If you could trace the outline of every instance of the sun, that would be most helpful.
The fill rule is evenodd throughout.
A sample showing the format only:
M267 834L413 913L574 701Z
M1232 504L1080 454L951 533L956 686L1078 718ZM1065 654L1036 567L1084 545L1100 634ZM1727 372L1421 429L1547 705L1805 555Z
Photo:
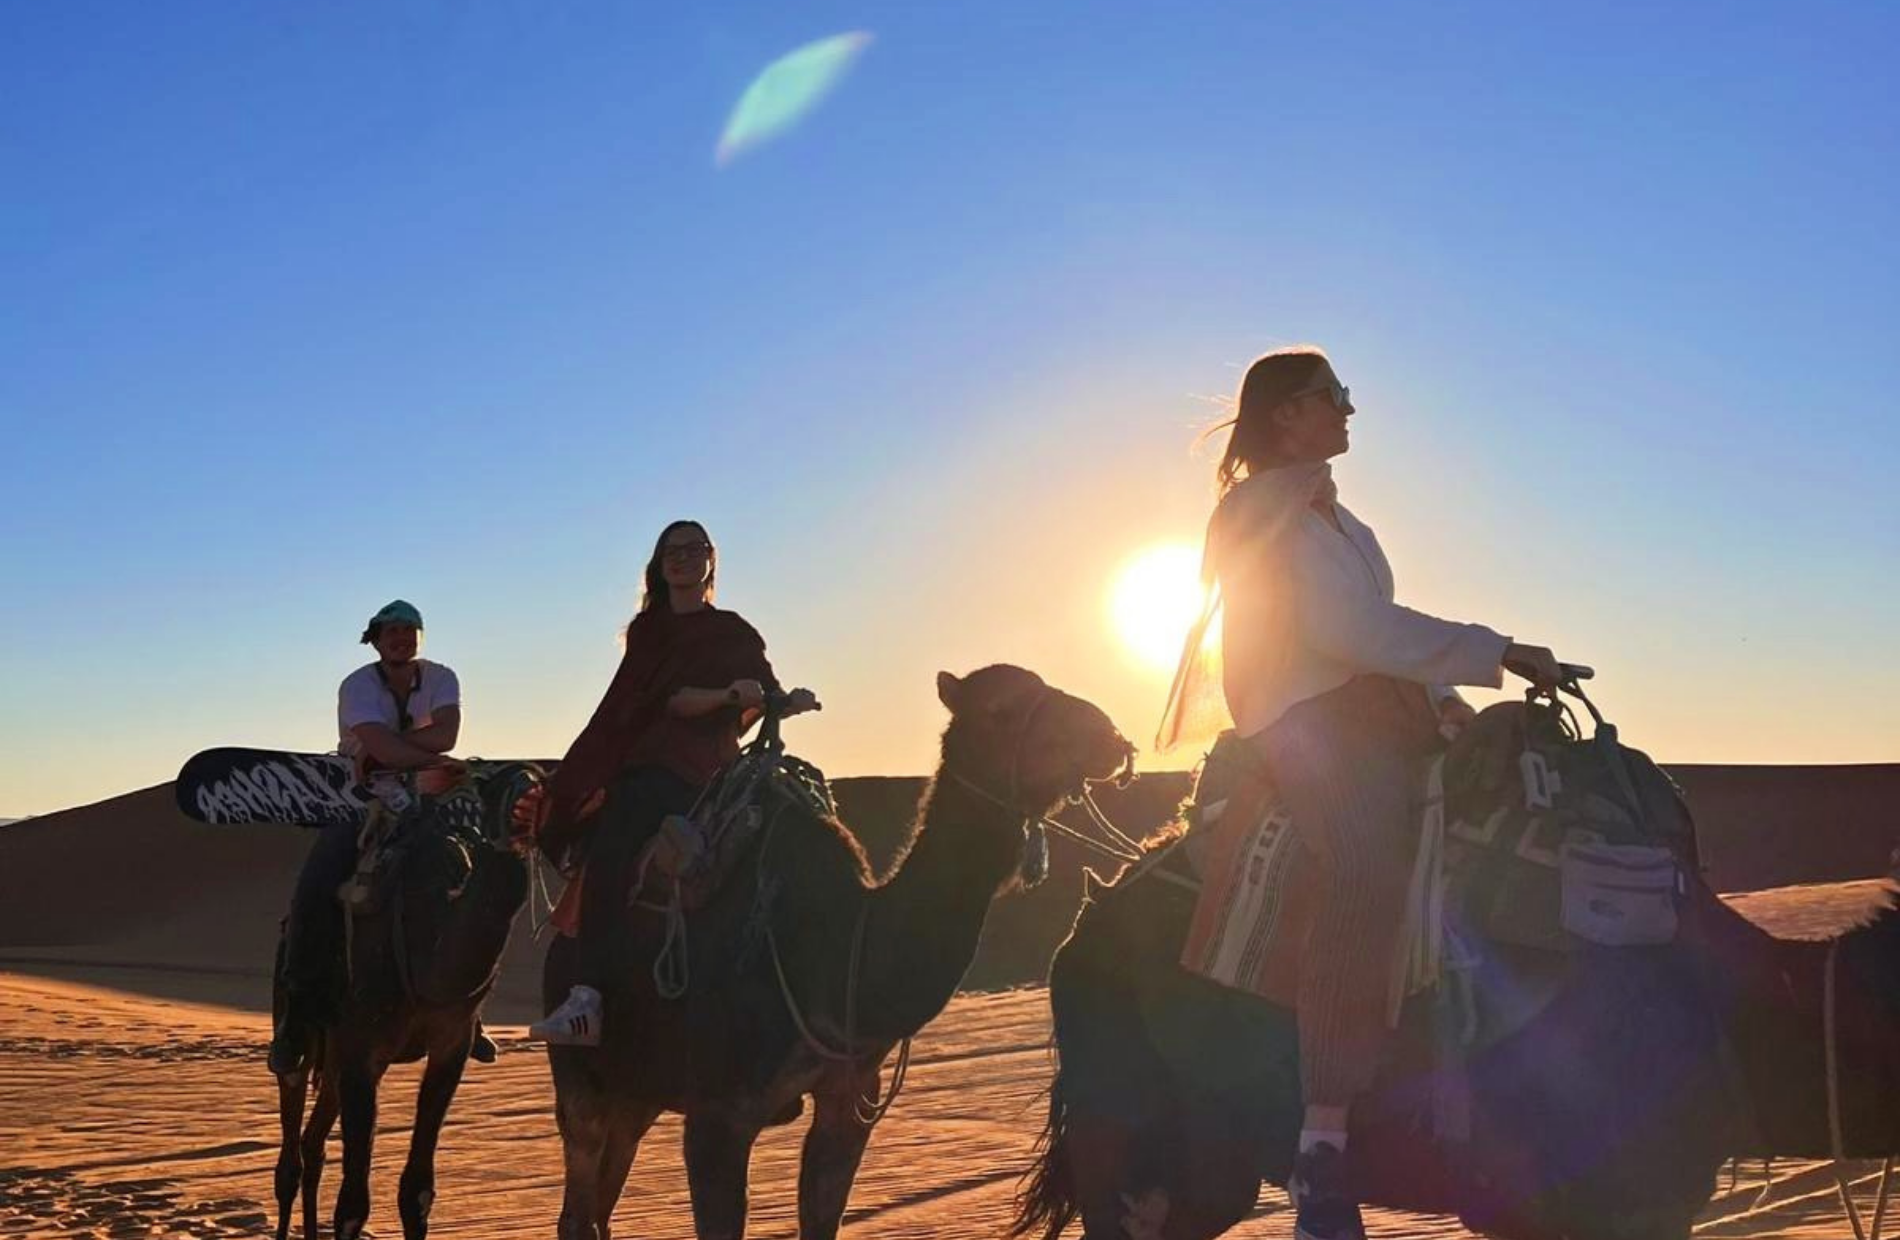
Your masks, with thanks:
M1184 641L1200 613L1204 596L1199 577L1200 550L1188 544L1170 543L1151 546L1132 556L1117 573L1109 594L1109 615L1126 649L1144 666L1158 670L1172 670L1177 664Z

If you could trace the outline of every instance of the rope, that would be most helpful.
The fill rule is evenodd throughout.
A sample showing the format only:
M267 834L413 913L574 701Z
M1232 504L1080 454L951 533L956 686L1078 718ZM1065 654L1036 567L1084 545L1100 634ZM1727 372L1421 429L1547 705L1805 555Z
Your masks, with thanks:
M1759 1194L1749 1209L1758 1209L1768 1201L1775 1186L1775 1181L1773 1175L1773 1155L1763 1157L1763 1184Z
M549 924L554 905L544 868L547 864L545 857L538 850L530 855L530 888L529 911L531 927L531 941L539 941Z
M1887 1160L1876 1208L1876 1228L1871 1237L1864 1226L1843 1167L1845 1155L1840 1109L1838 1063L1836 982L1837 964L1841 941L1838 937L1830 942L1825 959L1823 979L1823 1024L1826 1097L1833 1172L1845 1213L1857 1240L1878 1240L1879 1215L1884 1214L1888 1178L1892 1163L1891 1156Z
M1894 1156L1888 1155L1883 1162L1870 1226L1865 1224L1853 1196L1848 1174L1844 1169L1846 1155L1840 1101L1837 999L1837 966L1842 940L1837 937L1829 943L1823 967L1822 1010L1824 1065L1824 1085L1831 1160L1831 1170L1844 1211L1856 1240L1879 1240L1889 1202ZM1763 1159L1764 1186L1746 1213L1758 1212L1768 1201L1776 1185L1772 1170L1772 1157Z
M855 1062L855 1057L849 1054L835 1051L824 1044L809 1028L797 1003L785 974L777 947L775 935L768 922L765 928L770 955L785 1004L801 1037L810 1049L822 1058L836 1062Z
M1047 817L1033 813L1000 798L954 771L945 771L949 778L968 791L989 803L1021 817L1026 830L1031 824L1049 830L1107 857L1125 862L1138 861L1143 855L1138 844L1114 827L1084 793L1083 800L1094 811L1092 815L1120 844L1102 841Z
M652 977L659 997L669 1001L682 997L690 988L690 961L688 955L687 929L679 880L674 877L671 895L665 909L665 937L652 965Z
M1172 844L1169 848L1157 849L1145 857L1134 862L1134 867L1118 879L1115 885L1117 889L1127 887L1138 881L1149 878L1158 879L1184 889L1198 893L1202 888L1202 883L1165 869L1163 864L1173 849ZM1185 835L1177 844L1185 841Z
M1040 819L1037 824L1104 857L1128 863L1138 862L1142 854L1127 852L1097 840L1093 837L1052 820Z
M785 971L769 912L762 919L769 957L788 1013L806 1046L823 1060L856 1066L861 1056L853 1049L856 1042L856 997L870 907L868 898L862 902L854 928L846 979L844 1050L838 1050L829 1046L811 1029L797 1000ZM898 1059L889 1088L882 1100L859 1096L856 1113L859 1123L872 1128L887 1114L902 1088L907 1074L911 1048L911 1037L900 1040ZM764 860L771 831L777 820L776 813L760 846L757 874L762 885L764 878Z
M1117 828L1101 809L1085 785L1083 793L1079 799L1093 822L1108 840L1130 850L1139 857L1141 851L1140 843Z

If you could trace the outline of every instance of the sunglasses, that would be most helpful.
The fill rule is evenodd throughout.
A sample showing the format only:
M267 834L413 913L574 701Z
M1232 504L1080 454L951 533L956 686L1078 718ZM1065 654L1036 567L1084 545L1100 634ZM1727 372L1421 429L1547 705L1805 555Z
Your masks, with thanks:
M1290 404L1310 395L1327 395L1336 410L1348 416L1356 412L1350 398L1350 389L1338 381L1336 377L1323 381L1318 385L1288 396L1284 403Z
M671 544L663 548L662 554L665 559L676 559L705 558L713 551L712 543L701 541L685 543Z

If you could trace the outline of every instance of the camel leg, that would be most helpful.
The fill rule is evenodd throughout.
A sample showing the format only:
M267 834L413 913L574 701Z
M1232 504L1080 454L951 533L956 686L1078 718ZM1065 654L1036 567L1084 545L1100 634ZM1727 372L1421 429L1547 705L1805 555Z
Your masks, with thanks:
M684 1127L685 1158L696 1231L699 1240L743 1240L748 1205L748 1180L750 1155L759 1130L757 1125L742 1123L723 1110L709 1109L688 1114Z
M431 1054L421 1081L409 1152L398 1186L398 1206L406 1240L422 1240L428 1229L428 1218L435 1196L435 1155L443 1123L466 1066L473 1029L472 1023L459 1042L444 1052Z
M308 1081L307 1074L300 1073L290 1078L278 1078L280 1128L280 1150L274 1173L274 1189L279 1212L275 1240L288 1240L292 1208L295 1202L302 1173L299 1143Z
M1063 1142L1074 1186L1074 1199L1081 1219L1084 1240L1127 1240L1123 1222L1141 1198L1127 1193L1130 1136L1121 1125L1072 1113ZM1154 1202L1146 1205L1151 1213Z
M829 1240L836 1236L871 1130L858 1116L860 1096L875 1096L878 1079L875 1069L857 1082L859 1088L843 1093L828 1092L815 1095L814 1118L803 1143L798 1190L799 1237L803 1240Z
M334 1240L358 1240L366 1224L370 1201L369 1182L377 1112L377 1089L382 1073L370 1065L366 1049L352 1048L352 1052L339 1057L341 1062L336 1065L336 1085L343 1137L342 1179L333 1218Z
M1169 1240L1201 1240L1222 1235L1245 1219L1258 1203L1264 1170L1258 1153L1263 1141L1262 1135L1244 1127L1210 1124L1179 1164L1178 1183L1165 1233Z
M661 1113L660 1107L642 1104L612 1116L602 1151L597 1181L594 1217L598 1240L610 1240L613 1211L628 1179L641 1140Z
M556 1046L550 1050L550 1066L555 1085L557 1126L562 1143L564 1171L564 1195L557 1228L558 1240L598 1240L597 1217L601 1176L608 1140L610 1103L595 1072L580 1058L585 1052Z
M333 1078L324 1073L317 1078L316 1096L302 1136L302 1168L303 1232L304 1240L319 1240L319 1187L326 1160L326 1146L337 1117L337 1099Z

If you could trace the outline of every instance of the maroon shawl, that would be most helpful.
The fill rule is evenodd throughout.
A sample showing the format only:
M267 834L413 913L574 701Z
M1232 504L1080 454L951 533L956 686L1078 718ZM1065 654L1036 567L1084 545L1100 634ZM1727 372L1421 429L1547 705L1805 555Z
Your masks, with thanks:
M711 607L680 614L662 606L640 613L629 627L622 662L593 716L566 753L548 788L552 808L544 834L552 842L571 838L587 800L629 768L652 764L666 766L694 785L703 785L738 753L738 741L753 717L734 705L694 718L676 718L667 709L668 700L681 688L723 689L736 679L757 679L770 693L778 688L761 636L736 613Z

